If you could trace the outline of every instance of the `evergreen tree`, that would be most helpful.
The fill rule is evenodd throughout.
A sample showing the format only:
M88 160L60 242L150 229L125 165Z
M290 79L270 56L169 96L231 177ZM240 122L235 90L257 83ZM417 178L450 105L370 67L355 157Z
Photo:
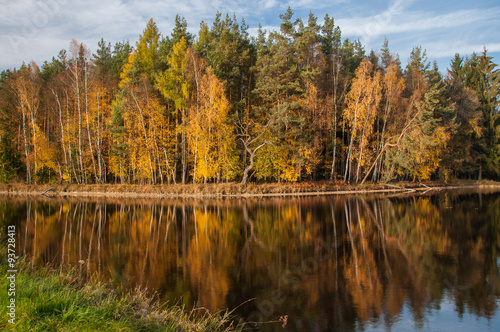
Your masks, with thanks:
M113 66L111 47L110 42L106 43L102 37L98 44L98 48L95 54L93 54L93 61L96 67L99 76L100 76L101 80L105 80L106 76L109 75L111 70Z
M128 41L119 42L115 43L112 54L112 64L110 69L110 73L113 78L119 83L121 73L124 67L128 60L129 55L132 53L133 49L131 45L130 45Z
M192 34L187 31L187 22L183 16L176 15L175 20L175 24L170 37L167 36L162 39L159 46L159 66L160 71L165 71L168 67L168 57L173 50L173 46L179 42L183 38L184 38L188 46L192 46L192 44L194 37Z
M486 156L485 165L486 171L490 176L500 178L500 116L499 112L500 94L500 71L497 64L493 63L492 57L488 56L486 48L478 60L478 67L480 74L479 82L477 91L482 107L485 130L486 150Z
M415 112L414 121L409 128L408 134L403 136L401 145L389 151L386 161L390 166L398 175L403 177L407 176L415 181L429 180L439 167L450 136L446 129L445 123L446 115L452 113L452 106L445 92L444 86L441 81L437 76L437 68L429 73L429 84L421 98L415 102ZM416 82L421 79L413 73L412 77ZM425 68L418 65L417 67L422 69Z
M457 53L451 66L450 73L451 77L465 87L470 89L475 92L479 101L482 114L482 129L481 133L484 137L484 144L477 142L474 144L480 167L478 171L478 177L482 178L483 169L489 177L500 177L500 117L498 109L499 105L500 83L500 71L485 50L479 57L475 52L464 61Z

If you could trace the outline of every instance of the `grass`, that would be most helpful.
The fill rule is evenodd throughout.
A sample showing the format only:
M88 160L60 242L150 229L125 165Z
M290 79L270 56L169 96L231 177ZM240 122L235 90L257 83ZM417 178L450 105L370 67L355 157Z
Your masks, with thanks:
M21 258L15 265L18 271L15 283L16 292L15 327L10 323L7 308L10 298L6 279L8 275L7 250L3 244L0 248L0 277L2 281L0 292L0 331L157 331L241 331L243 327L239 324L234 324L231 312L219 312L211 314L206 309L198 309L187 311L182 307L176 306L169 308L162 308L153 296L147 295L145 291L138 289L126 294L120 295L108 285L97 281L93 281L80 285L76 276L72 271L61 272L52 268L46 267L34 269Z

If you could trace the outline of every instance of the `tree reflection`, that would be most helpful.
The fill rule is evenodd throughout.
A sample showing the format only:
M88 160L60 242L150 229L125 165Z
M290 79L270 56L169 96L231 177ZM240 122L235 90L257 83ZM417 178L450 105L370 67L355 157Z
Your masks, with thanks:
M242 318L253 316L269 321L286 314L290 325L313 331L334 328L349 330L373 324L391 326L399 320L406 306L411 310L415 324L422 327L429 311L438 310L444 301L454 301L458 317L468 313L489 319L495 315L500 294L499 260L500 234L500 196L496 194L470 194L446 193L442 195L378 197L341 197L191 201L178 200L153 202L145 200L126 201L68 200L12 200L0 202L0 212L4 217L3 224L17 223L20 252L36 265L49 263L62 266L75 266L83 282L95 274L126 290L140 285L156 290L164 301L182 302L189 307L196 303L211 310L236 307L247 300L256 298L237 309Z

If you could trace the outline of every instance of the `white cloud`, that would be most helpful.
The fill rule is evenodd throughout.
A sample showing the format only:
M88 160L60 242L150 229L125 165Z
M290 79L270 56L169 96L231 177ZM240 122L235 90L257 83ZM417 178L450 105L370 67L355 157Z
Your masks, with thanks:
M391 9L390 9L381 14L368 17L352 18L342 18L336 21L344 34L351 36L361 36L366 38L397 33L407 33L432 30L450 29L470 24L479 24L483 25L492 20L496 20L500 15L500 8L464 10L457 11L447 14L438 15L430 17L430 13L422 12L414 13Z
M445 42L433 43L429 43L428 48L429 46L428 56L434 58L449 58L453 57L457 53L464 55L469 55L474 52L481 53L485 47L489 53L496 52L500 52L500 43L481 44L463 43L458 44L452 41L447 43Z
M277 6L278 2L275 0L271 0L267 1L266 0L262 1L259 1L257 4L257 8L265 9L269 9L274 7Z
M462 8L450 11L446 13L434 12L435 8L430 7L425 10L414 10L416 4L410 7L411 1L397 0L391 4L382 12L364 16L358 16L349 18L343 17L336 19L336 23L340 26L343 36L360 40L367 50L374 49L379 49L382 44L384 36L388 38L391 48L396 45L395 51L405 57L414 46L421 46L426 49L430 60L438 59L440 67L446 67L448 60L456 53L467 54L484 49L481 43L485 44L490 52L499 52L498 45L500 41L498 34L500 7L482 8Z

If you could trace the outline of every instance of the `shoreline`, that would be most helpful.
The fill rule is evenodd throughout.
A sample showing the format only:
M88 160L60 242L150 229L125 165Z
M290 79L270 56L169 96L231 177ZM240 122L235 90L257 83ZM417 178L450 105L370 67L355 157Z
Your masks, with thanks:
M438 182L421 182L373 183L361 185L352 185L341 182L328 181L293 183L282 183L248 184L244 186L238 183L210 184L197 184L149 185L95 184L30 185L22 184L0 184L0 195L7 196L41 196L49 198L60 197L127 198L146 198L155 199L178 198L205 198L209 199L228 198L275 197L318 196L349 195L380 194L409 193L467 189L489 189L495 191L500 191L500 182L485 180L479 181L464 180L449 184Z

